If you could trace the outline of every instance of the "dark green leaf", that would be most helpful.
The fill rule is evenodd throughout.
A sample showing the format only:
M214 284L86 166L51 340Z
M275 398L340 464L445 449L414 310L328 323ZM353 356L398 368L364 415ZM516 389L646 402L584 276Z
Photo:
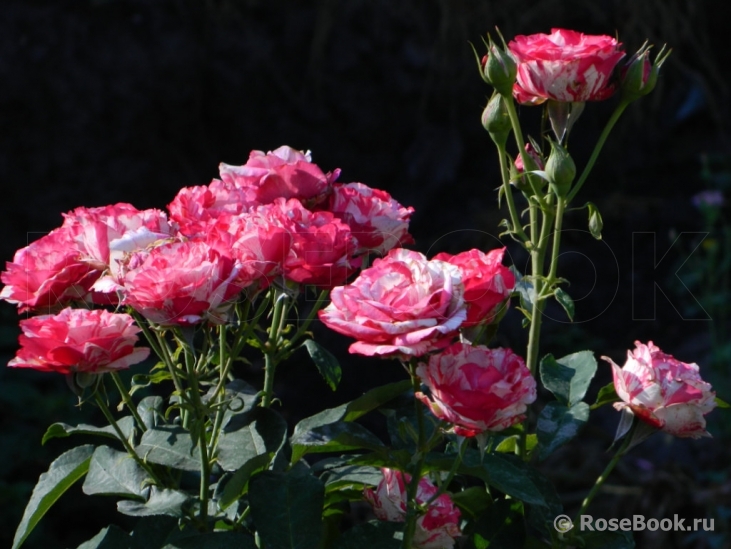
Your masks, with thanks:
M63 423L53 423L47 430L42 439L42 444L45 444L49 439L67 437L73 434L90 435L102 436L119 440L116 432L111 425L102 428L84 424L73 426ZM134 420L130 415L119 419L118 424L125 437L129 439L134 429Z
M520 304L519 310L523 311L527 319L530 319L532 313L533 303L535 299L535 289L529 278L518 274L516 277L516 283L512 294L518 293Z
M144 432L140 443L136 449L137 454L146 461L188 471L198 471L200 467L200 455L199 448L195 446L189 432L181 427L175 426L159 426Z
M265 471L251 478L249 490L249 500L255 525L264 545L269 549L318 549L322 534L322 515L324 495L324 487L319 480L308 474L302 475L292 471L285 473Z
M178 520L173 517L159 516L141 517L135 525L133 532L129 535L131 536L130 549L158 549L164 546L166 541L170 535L179 531Z
M333 391L335 391L341 379L342 371L337 359L326 349L313 340L308 338L303 344L324 379Z
M547 502L531 477L532 468L515 456L503 454L484 454L481 461L481 454L475 449L468 449L465 453L461 465L458 469L458 473L474 476L481 479L491 486L515 499L534 505L546 506ZM427 469L433 471L450 471L456 456L433 453L425 455Z
M373 434L360 424L342 421L324 425L305 431L295 431L290 441L292 448L292 461L296 462L306 453L339 452L360 449L376 450L383 447L383 443Z
M111 525L103 529L95 536L91 539L79 545L77 549L129 549L130 545L130 539L128 534L115 525Z
M148 396L141 400L137 407L137 411L143 422L148 429L156 427L158 423L162 423L161 419L164 415L163 408L163 399L159 396Z
M473 518L478 518L482 516L492 504L492 499L484 487L473 486L459 492L452 494L452 501L464 512L465 512Z
M511 460L509 456L494 454L484 454L483 459L483 467L487 474L487 481L489 485L514 498L530 504L539 505L547 505L544 496L527 474L530 467L519 459ZM474 457L479 458L474 454L469 454L474 456L472 466L476 466Z
M248 484L250 479L254 474L267 468L269 464L271 457L265 454L260 454L248 461L233 474L224 487L218 503L220 508L224 510L244 495L248 489Z
M550 354L546 355L540 362L540 375L543 385L556 396L558 400L570 407L583 399L597 368L597 363L591 351L581 351L563 357L557 360Z
M333 549L400 549L403 537L403 523L381 521L358 525L346 531L336 542Z
M253 537L239 532L210 532L212 533L200 534L186 537L164 546L163 549L256 549L256 545Z
M567 292L560 288L556 288L554 295L559 304L561 305L567 314L569 320L573 322L575 310L574 302L568 294Z
M287 429L287 423L282 416L273 410L265 408L257 408L232 420L221 435L219 443L217 460L222 468L227 471L235 471L255 457L264 454L272 454L278 451L286 441Z
M543 460L559 447L576 436L588 419L590 410L588 405L583 402L579 402L570 408L556 401L551 401L543 408L537 422L537 436L539 444L538 459Z
M523 515L523 505L520 501L500 499L484 513L482 517L467 533L469 537L467 545L468 549L512 549L523 545L525 538L525 523Z
M329 491L347 485L355 484L361 486L376 486L383 478L383 474L378 468L366 466L350 465L329 469L322 477L325 481L326 489Z
M106 446L100 446L94 451L85 480L82 487L83 492L88 495L102 494L109 495L131 496L146 499L149 488L144 486L149 476L128 453L114 450Z
M226 409L222 424L224 428L232 418L237 415L246 413L250 411L256 406L259 396L257 389L244 381L236 378L225 386L225 390L224 397ZM203 398L204 403L209 403L214 396L215 390L213 386Z
M93 445L84 445L71 449L64 453L51 463L48 471L40 475L38 482L34 488L30 499L14 537L12 549L19 548L48 510L69 487L87 473L94 449Z
M367 392L358 398L345 405L345 415L341 418L345 421L353 421L404 393L408 391L412 388L410 380L404 380L377 387Z
M595 403L591 406L591 410L598 408L606 404L614 403L620 400L618 396L613 382L609 383L600 389Z
M140 502L127 500L119 501L117 507L119 512L126 515L145 517L143 516L163 515L173 516L179 518L183 516L183 507L191 497L182 491L167 489L160 489L154 486L150 490L150 496L147 502Z

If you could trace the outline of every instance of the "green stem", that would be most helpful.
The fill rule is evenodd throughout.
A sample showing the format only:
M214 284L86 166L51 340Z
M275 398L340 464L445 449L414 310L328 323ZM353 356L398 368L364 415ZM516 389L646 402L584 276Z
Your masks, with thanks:
M129 410L143 434L147 429L145 423L139 415L130 395L121 378L117 372L111 372L111 376L118 390L123 401Z
M227 406L224 404L225 400L225 383L231 364L231 360L226 357L226 324L219 326L219 380L213 393L212 401L217 403L216 414L209 444L209 454L213 455L217 447L221 427Z
M549 288L556 280L558 260L560 249L561 234L562 228L562 223L566 206L566 202L564 198L558 197L557 202L555 218L555 223L551 259L549 270L548 280L546 284Z
M199 517L206 530L209 485L210 479L210 461L208 455L208 449L206 437L206 423L207 413L200 396L200 390L198 382L198 373L195 367L195 361L191 350L185 347L186 367L190 387L189 392L189 400L193 405L195 412L194 423L192 428L197 430L198 445L200 450L200 475L199 492L200 504Z
M580 518L586 511L591 502L626 451L630 444L637 425L638 420L635 417L632 427L625 437L624 441L612 459L598 478L588 495L583 501L580 509L574 521L575 525L580 519Z
M623 112L630 103L622 100L618 105L605 126L585 167L579 179L566 198L566 203L569 204L579 191L590 173L611 131Z
M425 451L425 431L423 410L424 406L418 399L414 398L414 403L417 422L418 438L414 467L411 480L407 488L407 513L405 519L405 523L404 534L402 544L402 549L412 549L416 523L420 510L420 506L416 503L416 498L419 482L422 477ZM412 360L409 365L409 372L411 377L413 389L416 394L420 389L420 379L416 373L416 363Z
M156 485L162 486L162 483L147 463L142 460L134 450L122 431L101 395L97 391L94 395L96 403L109 423L113 428L126 451L137 463L141 467L146 471Z
M507 163L507 154L504 146L498 146L498 152L503 189L506 199L511 220L513 227L513 231L519 236L523 243L527 243L529 238L523 229L515 204L510 183L510 178Z
M524 167L527 173L532 165L534 167L534 161L525 149L525 142L523 137L521 128L514 102L512 98L505 98L505 104L507 108L513 131L517 147L523 161ZM525 175L530 185L533 192L533 197L537 200L541 207L545 206L545 202L540 193L540 189L533 175L526 173Z
M545 258L550 232L553 225L554 213L552 207L550 194L546 209L542 210L543 217L541 231L538 241L531 249L532 280L534 288L534 297L532 306L527 353L527 365L531 373L535 375L537 368L539 349L540 333L544 303L539 299L543 286L543 277Z
M329 295L329 290L322 290L312 308L308 316L298 329L296 333L284 344L277 354L276 359L278 362L286 358L293 349L298 340L302 338L306 334L309 327L316 317L318 312Z
M279 340L279 336L284 310L289 308L287 306L289 298L286 293L276 290L272 290L274 293L274 305L268 340L265 344L265 376L263 392L262 407L266 408L270 406L273 399L273 386L276 367L278 363L277 359Z

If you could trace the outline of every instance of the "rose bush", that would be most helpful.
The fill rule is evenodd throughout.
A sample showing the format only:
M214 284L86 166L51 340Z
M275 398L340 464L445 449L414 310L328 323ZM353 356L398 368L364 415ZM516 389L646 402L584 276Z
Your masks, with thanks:
M419 364L417 374L424 385L429 388L431 398L422 393L415 394L438 418L453 425L454 433L469 437L489 431L500 431L524 419L527 406L536 400L536 382L525 365L524 360L509 349L489 349L484 346L474 346L457 342L440 352L429 357L428 362Z
M460 526L460 510L456 508L448 494L443 493L433 500L425 512L417 521L412 546L419 549L449 549L454 547L455 538L461 535ZM407 486L411 481L411 477L397 470L382 468L383 478L375 490L368 488L364 491L365 498L372 506L377 519L392 522L404 522L407 506ZM438 489L428 478L424 477L419 480L415 499L417 503L423 505L437 493Z
M694 438L709 437L704 416L716 407L715 396L710 385L701 379L698 365L694 363L684 363L663 352L650 341L646 345L637 341L635 350L627 352L627 360L622 368L607 357L601 357L612 365L614 384L617 394L622 401L613 405L618 410L627 410L643 421L651 426L676 436Z
M125 369L146 359L150 352L149 348L135 347L141 329L134 325L134 319L126 314L116 314L101 310L72 309L68 307L55 315L42 315L19 321L22 333L19 338L20 349L7 366L29 368L36 370L66 374L75 373L86 373L97 374Z
M517 78L512 92L519 103L537 105L549 100L561 102L579 102L603 100L609 98L615 91L616 87L612 80L614 69L625 54L621 49L621 43L608 36L596 36L563 29L552 29L551 34L518 35L508 45L510 52L517 61Z
M331 304L319 313L320 320L331 329L359 340L350 346L350 352L371 356L419 356L429 351L448 345L467 316L463 285L459 268L444 261L428 260L423 254L399 248L390 251L384 258L376 259L371 267L362 271L351 285L334 287L331 293Z

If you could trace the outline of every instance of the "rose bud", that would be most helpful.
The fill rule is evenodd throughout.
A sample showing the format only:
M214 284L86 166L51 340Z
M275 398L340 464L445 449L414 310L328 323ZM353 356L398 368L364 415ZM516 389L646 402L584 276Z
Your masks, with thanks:
M551 142L551 153L546 163L546 173L550 184L555 194L559 197L565 197L568 193L576 174L576 167L574 162L566 149L559 144Z
M512 126L507 108L505 104L505 99L499 94L495 93L488 103L482 114L481 121L483 126L498 147L504 147L507 141L509 135L512 130Z

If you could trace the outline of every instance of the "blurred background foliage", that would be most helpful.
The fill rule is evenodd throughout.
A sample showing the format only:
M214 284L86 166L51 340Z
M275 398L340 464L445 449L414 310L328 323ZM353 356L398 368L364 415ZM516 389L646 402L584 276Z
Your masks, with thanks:
M283 144L313 151L313 158L325 171L341 167L343 182L357 181L388 190L398 201L416 208L412 226L418 249L426 253L496 247L501 212L495 206L498 171L493 146L478 121L490 92L479 79L470 46L498 25L506 38L564 27L597 34L617 34L630 53L647 39L658 47L666 42L674 50L652 95L631 106L615 130L579 200L597 203L606 223L602 243L587 234L585 211L569 216L560 272L572 281L568 290L577 302L577 322L569 325L558 308L547 310L543 351L560 354L588 348L621 362L635 339L651 340L683 361L697 362L724 399L730 400L728 328L729 267L727 250L731 239L725 207L712 222L690 203L693 195L708 188L728 193L731 182L729 16L722 0L319 0L4 0L0 5L0 180L2 184L0 257L10 261L15 250L61 224L61 211L128 201L140 208L165 207L181 187L206 184L217 175L217 163L243 164L252 149L269 150ZM594 516L715 517L715 534L637 533L639 547L731 547L730 415L721 409L709 417L715 440L679 441L656 435L625 459L594 510ZM45 427L55 421L101 423L89 406L78 409L62 378L2 368L0 374L0 545L8 546L36 478L65 447L62 440L39 446ZM348 357L346 342L318 328L316 335L338 355L344 368L342 388L332 395L304 356L296 356L281 370L276 389L293 421L352 397L369 387L403 376L397 364ZM617 416L605 408L593 418L578 446L567 446L544 465L573 510L605 464ZM74 547L112 520L123 526L111 500L84 497L77 488L49 513L27 547ZM571 151L581 167L612 108L611 102L589 105L572 135ZM0 353L5 363L16 351L18 317L12 306L0 304ZM517 313L508 314L497 343L521 349L526 339ZM527 257L507 241L513 263L524 272ZM595 390L610 379L609 368L601 368ZM255 380L260 374L255 364L242 374Z

